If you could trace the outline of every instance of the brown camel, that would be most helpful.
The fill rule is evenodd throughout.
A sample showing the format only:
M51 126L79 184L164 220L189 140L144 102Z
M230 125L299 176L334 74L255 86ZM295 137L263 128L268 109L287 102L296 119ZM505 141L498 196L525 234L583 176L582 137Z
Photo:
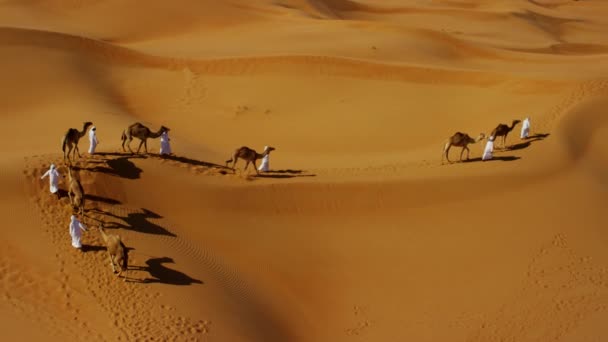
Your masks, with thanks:
M78 145L79 139L83 137L86 133L87 129L92 125L92 122L84 122L82 131L79 131L75 128L70 128L65 134L62 140L62 150L64 153L64 162L66 159L70 161L69 155L73 148L74 151L73 156L74 159L77 152L79 157L81 157L79 152ZM66 154L66 145L68 149Z
M115 265L116 264L120 270L117 275L117 277L121 275L124 270L125 274L125 278L122 280L126 282L126 273L128 269L128 251L121 239L120 236L113 234L106 234L102 224L98 228L100 232L102 238L106 246L113 272L113 273L117 273Z
M83 188L79 180L75 178L72 172L72 167L68 165L69 185L69 189L68 193L70 201L70 203L74 209L77 209L80 215L84 215L84 211L85 199Z
M257 174L259 175L259 172L257 168L256 161L264 157L276 148L270 146L261 154L256 152L256 151L245 146L243 146L237 149L236 149L231 159L226 161L226 168L230 162L234 162L232 169L235 170L235 166L238 159L240 158L246 161L245 165L244 170L245 171L250 163L252 163L254 167Z
M504 150L507 136L514 128L517 124L521 122L520 120L513 120L512 124L509 128L509 126L505 124L499 124L492 132L490 136L495 138L493 139L495 139L500 136L504 137L503 138L502 141L502 147Z
M479 135L476 139L471 138L469 135L461 132L457 132L447 140L444 146L442 157L442 164L444 155L448 162L452 162L449 159L449 151L452 146L462 147L460 157L460 161L462 161L462 156L464 151L467 150L467 160L469 159L469 155L470 151L468 147L469 144L472 144L484 139L485 139L485 134L481 133Z
M138 148L137 152L138 154L143 144L146 153L148 153L147 148L147 138L157 138L161 136L163 132L168 132L170 129L164 126L160 126L162 127L156 133L152 133L149 128L138 122L136 122L128 127L123 133L121 138L123 151L127 152L126 151L124 146L126 141L129 149L132 154L133 152L131 149L130 144L133 138L137 138L141 140L140 144Z

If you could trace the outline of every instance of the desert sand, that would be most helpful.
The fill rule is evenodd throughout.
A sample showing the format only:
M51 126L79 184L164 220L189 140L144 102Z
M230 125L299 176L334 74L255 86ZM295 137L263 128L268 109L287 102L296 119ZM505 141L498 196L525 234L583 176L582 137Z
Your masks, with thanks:
M605 341L608 337L608 238L605 209L608 202L608 115L608 2L604 0L257 0L178 0L174 1L92 0L0 0L1 205L0 312L3 339L47 341L470 341ZM71 247L68 226L71 213L67 195L58 200L48 192L48 179L39 180L52 162L67 176L60 141L69 127L81 129L84 121L93 121L100 143L94 156L87 155L88 135L79 140L82 157L74 161L87 198L83 252ZM520 140L521 123L507 137L508 148L495 150L493 161L480 161L485 141L472 144L470 162L458 162L460 147L450 150L453 163L440 163L445 140L458 131L475 136L526 117L531 118L531 139ZM122 153L120 135L133 122L142 122L155 132L162 125L169 127L174 156L159 157L160 139L148 139L149 155ZM127 278L114 276L97 227L101 221L130 248ZM248 146L260 152L266 144L276 148L270 156L270 172L258 176L240 160L235 172L223 166L237 147Z

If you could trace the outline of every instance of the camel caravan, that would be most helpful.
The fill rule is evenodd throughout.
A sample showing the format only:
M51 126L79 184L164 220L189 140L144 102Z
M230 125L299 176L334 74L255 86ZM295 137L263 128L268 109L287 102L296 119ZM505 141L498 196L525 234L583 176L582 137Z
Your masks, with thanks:
M78 146L80 139L86 135L88 129L90 146L87 154L92 156L98 143L95 127L91 121L83 122L82 131L75 128L68 129L61 140L63 158L68 170L68 195L72 213L69 231L72 239L72 247L82 250L82 245L80 241L82 231L87 231L86 225L79 220L85 218L85 192L73 164L76 160L76 155L82 159ZM463 155L466 150L466 160L469 160L470 151L469 145L488 139L481 160L484 161L492 159L495 138L502 137L501 149L506 149L507 136L522 120L513 120L510 126L502 123L496 126L487 137L483 132L474 138L463 132L456 132L444 143L441 161L443 165L444 159L451 163L449 152L452 147L461 147L459 162L463 160ZM143 145L145 155L148 154L147 139L161 138L160 156L165 157L172 154L168 133L171 129L162 125L155 133L140 122L136 122L124 129L121 136L121 143L122 151L126 153L128 149L131 154L139 154ZM128 250L119 235L105 233L104 222L101 222L97 228L105 245L113 272L119 276L125 272L125 281L128 268ZM236 149L232 154L231 158L225 162L225 167L231 169L235 172L238 159L245 160L244 171L252 164L258 176L262 172L269 172L269 154L276 149L271 146L265 146L261 154L245 145ZM66 176L61 175L55 165L51 164L50 168L41 178L49 177L49 191L60 199L61 197L58 186L59 181ZM529 118L524 118L520 138L525 139L529 138L530 126ZM140 140L137 151L133 152L130 145L134 137ZM262 160L261 165L257 166L257 160Z
M502 123L497 125L487 137L484 133L480 133L475 139L465 133L457 132L450 137L444 144L441 161L442 165L444 163L444 159L451 163L449 156L449 151L452 146L462 147L459 161L462 161L462 157L465 149L467 153L466 160L469 160L469 153L470 151L468 145L474 144L487 138L487 143L483 152L481 160L484 161L492 159L492 153L494 149L494 142L497 137L502 137L502 149L507 149L506 140L509 133L522 121L517 119L512 121L510 126ZM529 118L525 118L521 130L520 139L525 139L529 138L530 130L530 122Z
M92 157L94 153L98 142L95 127L91 121L83 122L82 131L75 128L69 128L61 139L61 147L63 154L63 158L68 170L68 177L67 192L72 212L70 219L69 230L73 247L82 251L81 234L87 231L87 227L84 223L85 215L85 192L75 166L77 157L82 158L78 145L81 138L88 134L90 146L87 153ZM127 152L127 148L131 154L139 154L143 145L145 155L148 154L147 139L161 138L160 156L171 155L170 139L168 135L170 129L163 125L155 133L140 122L136 122L124 129L121 136L121 146L123 152ZM98 230L105 245L109 257L112 270L118 276L124 273L125 282L128 268L128 250L119 235L105 233L104 222L100 222ZM244 170L246 171L250 163L254 166L256 172L259 176L260 171L269 171L269 153L276 149L270 146L266 146L261 154L243 145L234 152L231 159L225 163L234 162L231 168L234 172L237 160L242 159L246 162ZM41 178L49 177L49 191L59 199L61 199L58 183L65 177L61 175L55 165L51 164L50 168ZM132 150L130 144L135 137L140 140L136 153ZM255 162L262 158L262 163L258 169Z

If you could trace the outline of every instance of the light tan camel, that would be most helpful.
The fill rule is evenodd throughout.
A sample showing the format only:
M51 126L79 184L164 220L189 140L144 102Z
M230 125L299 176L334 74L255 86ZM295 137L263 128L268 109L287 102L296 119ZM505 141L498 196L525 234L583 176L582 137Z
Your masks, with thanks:
M270 146L261 154L256 152L256 151L245 146L243 146L235 150L233 154L232 158L226 161L226 168L230 162L234 162L232 169L235 170L235 166L238 159L240 158L246 161L245 165L244 170L245 171L250 163L252 163L254 167L257 174L259 175L259 172L257 168L256 161L264 157L276 148Z
M500 124L494 129L490 135L492 137L495 139L500 136L502 136L503 137L502 142L502 148L504 149L505 147L507 135L512 131L517 124L521 122L520 120L513 120L511 126L509 127L508 125L504 124Z
M443 163L444 155L448 162L452 162L449 159L449 151L452 146L462 147L460 157L460 161L462 161L462 156L464 151L467 150L467 161L469 158L469 153L470 151L467 145L475 143L486 138L484 133L480 133L476 139L471 138L469 135L461 132L457 132L447 140L445 144L443 149L442 158L441 162Z
M122 280L126 282L126 273L128 269L128 251L121 239L120 236L113 234L106 234L102 223L98 227L102 238L106 246L113 272L113 273L117 273L115 265L116 264L120 270L117 275L117 277L121 275L124 270L125 274L125 278Z
M164 126L160 126L162 127L156 133L152 133L149 128L138 122L136 122L128 127L122 134L121 138L122 140L122 149L126 152L124 145L127 141L127 145L131 153L133 153L130 144L133 138L137 138L141 140L140 144L138 148L137 152L138 154L140 150L143 144L144 145L146 154L148 153L147 148L147 138L157 138L161 136L163 132L168 132L170 129Z
M85 200L84 191L82 186L79 180L73 175L71 166L68 166L69 183L69 187L68 196L69 194L70 203L74 209L77 209L80 215L84 215L84 210Z
M80 158L81 156L79 152L78 145L79 139L83 137L86 133L88 128L92 125L92 122L84 122L82 131L79 131L75 128L70 128L65 134L62 140L62 150L64 154L64 162L66 159L70 161L69 155L73 148L74 151L72 159L76 158L75 157L76 152ZM67 148L67 154L66 151L66 146Z

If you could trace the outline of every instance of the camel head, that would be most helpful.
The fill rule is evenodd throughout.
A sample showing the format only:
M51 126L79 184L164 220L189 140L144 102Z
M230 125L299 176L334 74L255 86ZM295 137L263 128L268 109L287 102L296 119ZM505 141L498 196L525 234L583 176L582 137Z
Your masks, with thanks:
M272 151L273 151L277 148L275 148L271 146L267 146L267 148L263 151L266 152L268 154Z
M85 130L87 129L89 129L87 128L93 125L93 123L91 122L84 122L83 125L83 130L87 131Z
M513 128L522 121L520 120L515 119L515 120L512 121L512 125L511 127Z
M162 132L169 132L170 130L171 129L165 126L161 126L160 130L162 134Z
M486 139L486 135L484 133L480 133L476 139L475 138L475 142L478 142L483 140Z

